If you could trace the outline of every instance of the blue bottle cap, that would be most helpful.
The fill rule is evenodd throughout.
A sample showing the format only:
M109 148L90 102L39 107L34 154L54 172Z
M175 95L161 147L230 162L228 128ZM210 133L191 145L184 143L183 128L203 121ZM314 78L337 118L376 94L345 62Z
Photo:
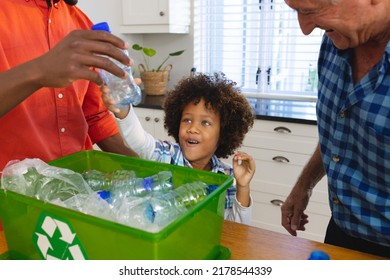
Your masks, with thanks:
M206 191L207 189L207 194L209 194L215 190L217 189L217 185L208 185Z
M109 25L107 22L99 22L101 23L94 24L91 29L94 30L98 30L105 31L111 33Z
M97 194L104 200L108 200L111 196L111 195L110 191L106 190L101 190L103 191L98 191Z
M309 260L330 260L330 259L329 255L324 252L319 250L314 250L316 251L312 251L308 259Z
M154 187L153 182L154 184L153 179L152 177L147 177L143 179L143 185L144 189L148 191L152 191L153 187Z

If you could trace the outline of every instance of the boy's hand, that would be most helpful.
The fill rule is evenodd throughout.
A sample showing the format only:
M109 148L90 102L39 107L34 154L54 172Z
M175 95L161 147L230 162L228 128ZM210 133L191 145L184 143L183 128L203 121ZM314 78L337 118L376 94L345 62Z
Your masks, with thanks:
M241 203L242 206L246 207L250 207L250 182L254 175L256 167L254 159L249 155L243 152L235 151L233 158L233 171L236 182L236 186L237 190L236 196L237 200Z
M99 88L101 88L103 102L104 102L106 106L117 118L122 119L126 117L130 109L130 106L126 106L116 107L116 102L111 98L110 97L109 93L110 91L108 87L104 85L103 85ZM135 81L137 85L140 85L142 82L140 78L134 78Z
M244 152L238 151L237 150L234 154L233 159L233 168L234 176L237 182L237 186L249 186L250 182L252 179L254 175L256 168L254 159L249 155Z

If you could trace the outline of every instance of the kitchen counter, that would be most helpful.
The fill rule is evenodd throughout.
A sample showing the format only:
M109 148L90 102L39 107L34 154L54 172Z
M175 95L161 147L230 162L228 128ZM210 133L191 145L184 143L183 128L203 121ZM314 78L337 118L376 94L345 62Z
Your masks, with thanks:
M332 260L383 260L384 258L340 247L305 239L267 230L249 226L225 220L223 225L221 245L230 249L231 253L230 259L235 260L306 260L313 250L320 250L327 253Z
M248 97L248 101L249 101L256 114L256 118L260 119L307 124L316 124L315 102L311 101L287 100ZM141 103L136 107L155 109L162 109L162 104L166 95L154 96L144 94Z

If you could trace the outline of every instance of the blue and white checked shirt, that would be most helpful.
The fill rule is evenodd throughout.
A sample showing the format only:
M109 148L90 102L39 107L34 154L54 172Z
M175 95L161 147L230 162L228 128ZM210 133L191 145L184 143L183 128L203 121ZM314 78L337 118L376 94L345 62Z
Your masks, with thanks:
M390 247L390 42L388 43L384 54L381 60L361 81L354 85L351 68L352 52L337 50L329 38L324 36L318 62L319 84L319 93L317 105L317 115L322 157L328 178L329 190L329 202L335 222L350 235Z

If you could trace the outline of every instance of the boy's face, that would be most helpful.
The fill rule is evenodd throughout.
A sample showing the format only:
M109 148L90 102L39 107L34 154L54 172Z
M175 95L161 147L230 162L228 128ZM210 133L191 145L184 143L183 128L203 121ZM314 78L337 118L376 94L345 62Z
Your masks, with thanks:
M205 107L204 99L200 99L202 100L196 105L192 103L186 105L183 110L182 115L179 132L179 143L183 151L185 157L192 165L196 169L209 170L209 163L212 156L215 152L218 146L220 131L220 117L219 113Z

